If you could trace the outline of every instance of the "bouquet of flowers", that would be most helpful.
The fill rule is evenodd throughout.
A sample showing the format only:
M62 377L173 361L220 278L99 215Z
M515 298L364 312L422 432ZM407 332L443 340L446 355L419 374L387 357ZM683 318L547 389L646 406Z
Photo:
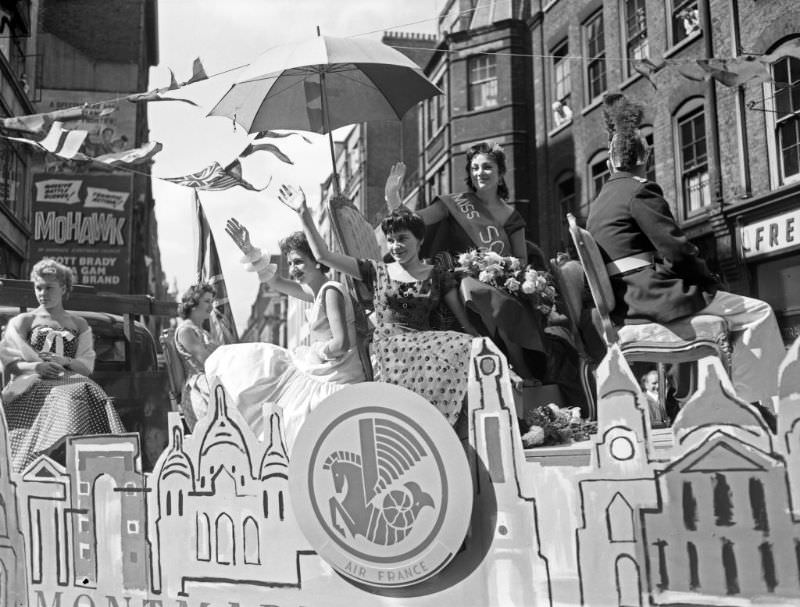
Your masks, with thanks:
M501 256L497 252L481 250L471 250L458 256L458 265L454 271L474 278L520 299L529 299L533 304L546 317L551 311L555 301L556 294L551 275L547 272L537 270L528 265L524 267L518 258L510 256Z
M526 416L521 429L523 431L522 440L525 447L546 446L584 440L588 439L590 435L597 432L597 422L581 419L580 407L561 408L554 404L549 404L532 410Z

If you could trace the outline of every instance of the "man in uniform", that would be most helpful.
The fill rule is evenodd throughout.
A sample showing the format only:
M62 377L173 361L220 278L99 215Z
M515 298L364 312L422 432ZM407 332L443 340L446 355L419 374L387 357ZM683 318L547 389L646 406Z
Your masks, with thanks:
M609 167L612 174L591 207L587 225L603 254L615 293L616 308L611 312L615 322L638 319L666 323L682 317L701 313L721 316L728 322L733 349L732 380L739 396L749 402L759 401L770 410L777 392L778 367L786 352L772 308L763 301L719 290L719 282L698 255L698 249L679 228L659 186L645 178L650 149L638 129L644 114L642 107L629 101L622 95L607 95L605 102L606 121L609 132Z

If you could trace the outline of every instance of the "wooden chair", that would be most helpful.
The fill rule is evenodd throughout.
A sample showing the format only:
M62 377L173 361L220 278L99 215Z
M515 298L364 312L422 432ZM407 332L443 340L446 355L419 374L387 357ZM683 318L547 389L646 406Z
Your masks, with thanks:
M181 400L183 388L186 380L186 372L175 342L175 328L163 329L159 337L159 341L162 347L169 379L169 389L168 394L170 401L172 411L180 411Z
M381 253L372 227L365 219L358 209L343 197L329 200L327 210L339 248L344 254L363 259L381 259ZM372 308L372 294L369 288L360 281L354 280L350 277L344 277L343 282L348 288L353 299L358 352L367 382L372 381L374 377L370 354L373 327L365 311Z
M718 316L702 314L682 318L666 324L652 323L627 324L618 327L613 324L610 315L615 306L615 299L610 279L600 250L591 234L577 224L574 216L568 212L567 217L571 237L577 250L599 319L600 331L607 346L618 344L628 362L651 362L656 364L659 375L659 400L662 407L666 400L666 388L665 367L670 364L696 361L706 356L715 356L720 358L729 374L731 369L731 351L728 326L725 320Z
M583 293L585 284L583 270L579 262L565 256L550 260L550 270L555 280L557 288L563 302L568 322L573 344L579 356L579 377L586 402L589 410L588 415L589 419L596 419L597 412L596 391L594 379L594 371L597 365L589 354L580 327L583 310Z

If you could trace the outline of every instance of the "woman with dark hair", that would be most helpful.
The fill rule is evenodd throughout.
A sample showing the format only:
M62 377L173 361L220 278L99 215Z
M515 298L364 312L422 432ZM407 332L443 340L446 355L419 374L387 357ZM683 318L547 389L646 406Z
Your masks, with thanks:
M512 256L519 259L523 267L528 263L529 254L525 236L525 219L508 203L509 189L505 182L506 155L500 145L482 142L473 146L466 152L465 181L468 191L455 194L437 196L429 206L417 212L428 227L426 242L422 250L423 257L444 259L444 267L453 268L455 257L474 248L491 251L503 256ZM520 300L473 278L461 280L459 289L472 321L481 334L491 337L506 354L514 371L524 378L543 377L545 369L544 322L534 308L525 306ZM393 166L386 183L385 196L390 210L403 207L399 193L405 173L405 164L398 163ZM537 249L531 262L537 269L544 269L544 257Z
M189 287L182 297L179 307L179 313L183 321L175 330L175 341L176 347L184 363L187 378L183 388L181 402L183 415L189 428L193 429L198 420L205 416L210 395L210 389L204 371L205 361L218 346L210 334L205 328L213 310L214 287L206 283L199 283Z
M42 452L46 452L65 436L125 432L120 420L104 390L88 377L94 370L95 355L92 332L86 320L64 310L64 300L68 298L74 281L72 269L51 259L45 259L34 265L31 275L39 307L35 311L18 314L10 320L0 343L0 368L13 376L1 394L9 431L13 469L19 473Z
M759 401L769 409L777 392L778 368L785 354L781 336L772 308L763 301L719 290L719 282L698 255L698 249L679 228L660 187L645 178L650 150L639 129L644 113L643 106L631 102L619 93L605 97L605 116L609 139L609 167L612 174L591 207L587 224L604 257L615 293L616 306L611 315L618 322L641 319L663 323L694 314L710 314L725 318L731 332L733 351L732 379L738 395L749 402Z
M287 446L291 450L298 432L308 414L325 398L348 384L364 381L364 371L357 349L354 312L352 300L342 284L327 278L328 267L317 261L304 234L296 231L278 243L289 267L289 279L278 276L276 264L270 263L268 256L252 245L247 228L232 218L227 221L226 231L244 254L242 262L273 290L314 304L308 315L310 339L309 346L299 346L291 351L269 343L251 343L222 346L205 362L206 375L220 382L231 399L230 405L238 409L258 437L264 433L263 404L272 402L281 409Z
M297 212L316 258L337 270L363 281L372 288L375 309L374 320L373 354L376 379L408 388L428 399L454 424L458 418L466 391L472 337L460 332L431 330L430 313L444 299L469 333L476 335L460 303L451 274L421 261L419 254L426 226L420 216L405 209L394 211L382 221L381 228L386 238L393 261L389 263L372 260L361 260L331 251L318 232L308 209L304 192L285 185L279 190L279 200Z

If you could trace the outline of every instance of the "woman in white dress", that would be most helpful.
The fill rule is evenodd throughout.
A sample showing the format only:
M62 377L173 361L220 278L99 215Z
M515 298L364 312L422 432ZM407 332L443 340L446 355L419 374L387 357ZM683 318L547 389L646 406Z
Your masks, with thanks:
M245 255L243 260L273 289L299 299L314 302L309 315L310 345L298 347L292 351L267 343L237 344L218 348L206 361L205 370L209 379L216 378L223 386L232 401L228 406L236 406L257 436L264 435L263 405L274 402L282 411L285 438L290 451L306 416L325 398L348 384L364 381L364 373L356 346L355 322L352 300L343 285L326 277L327 267L317 262L303 233L296 232L280 242L280 247L288 262L290 279L276 275L277 266L251 244L247 229L233 218L226 224L226 231Z

